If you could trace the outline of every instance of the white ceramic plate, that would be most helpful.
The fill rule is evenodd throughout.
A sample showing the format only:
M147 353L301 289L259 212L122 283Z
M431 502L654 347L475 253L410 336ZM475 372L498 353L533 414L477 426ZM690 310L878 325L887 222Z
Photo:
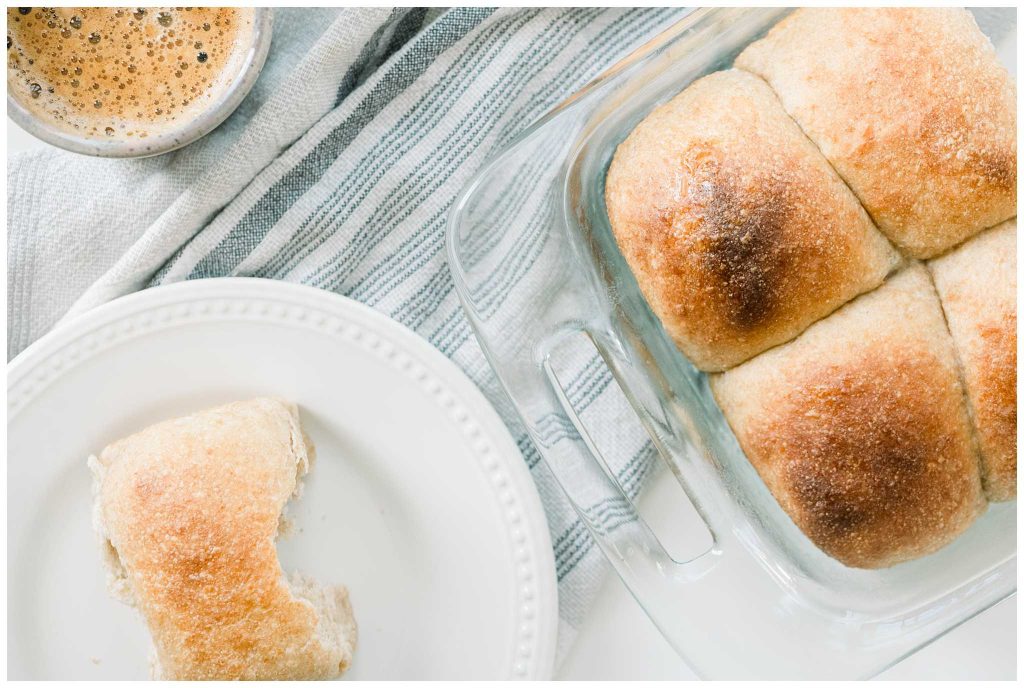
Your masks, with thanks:
M266 394L295 400L319 454L301 500L290 506L298 531L278 544L283 565L349 587L361 634L349 679L550 678L557 623L555 573L545 518L532 480L507 430L477 388L448 360L409 330L355 302L311 288L262 280L220 278L159 287L115 301L55 330L17 357L8 370L8 678L146 678L149 636L137 613L109 597L90 517L90 477L85 458L111 441L155 421L229 401Z

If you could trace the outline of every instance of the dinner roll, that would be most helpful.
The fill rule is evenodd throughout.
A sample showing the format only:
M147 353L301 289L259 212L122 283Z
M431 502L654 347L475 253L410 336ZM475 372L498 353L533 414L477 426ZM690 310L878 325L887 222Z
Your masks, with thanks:
M746 455L789 516L819 548L848 566L867 568L885 567L933 552L960 535L985 508L975 448L953 347L934 288L924 267L915 265L806 330L801 337L711 379L713 393Z
M909 254L920 259L937 255L974 234L1016 215L1016 87L968 10L948 8L811 8L798 10L773 27L767 37L747 47L734 64L759 75L769 82L786 108L856 193L880 229Z
M899 261L898 255L878 231L847 187L784 111L768 86L756 76L731 69L704 77L649 114L617 149L607 174L606 203L612 231L650 306L676 344L699 369L713 372L728 368L789 339L854 296L875 287Z
M1016 499L1016 420L1016 221L1012 220L982 233L951 252L929 263L960 362L982 456L983 481L988 498L997 501Z
M286 502L296 493L313 457L313 448L302 432L295 406L266 398L236 403L157 424L110 445L89 461L94 475L95 525L103 540L115 593L141 610L151 633L156 653L154 677L165 679L323 679L335 677L350 664L357 631L344 587L321 587L300 575L285 579L274 546Z

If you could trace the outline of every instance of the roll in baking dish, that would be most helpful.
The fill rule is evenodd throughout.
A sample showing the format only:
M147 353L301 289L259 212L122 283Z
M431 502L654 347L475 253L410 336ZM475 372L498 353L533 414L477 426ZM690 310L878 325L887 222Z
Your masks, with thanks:
M812 8L798 10L774 26L765 38L749 46L736 60L736 66L760 75L772 86L784 106L858 196L879 228L906 253L920 259L935 256L969 237L1016 214L1016 88L1006 69L999 63L993 47L967 10L950 8Z
M1016 498L1017 461L1016 352L1016 219L980 234L949 253L929 263L959 358L983 460L983 476L986 493L994 502Z
M818 547L848 566L867 568L885 567L933 552L959 536L986 507L966 403L953 346L938 299L926 269L916 264L807 329L799 338L711 379L713 393L746 455L789 516Z
M876 287L901 260L840 178L783 109L766 82L747 73L731 69L702 78L646 117L617 149L606 179L606 203L613 233L650 306L676 344L699 369L721 371L793 337L858 294Z

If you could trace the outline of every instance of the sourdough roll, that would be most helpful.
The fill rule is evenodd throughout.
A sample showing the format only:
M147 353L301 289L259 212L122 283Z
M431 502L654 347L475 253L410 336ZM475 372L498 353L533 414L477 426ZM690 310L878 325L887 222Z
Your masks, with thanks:
M711 379L713 393L746 455L788 515L819 548L850 567L883 568L933 552L956 538L986 507L970 425L954 352L937 296L924 266L915 265L806 330L799 338Z
M155 650L154 677L165 679L331 679L349 666L357 634L346 589L321 586L297 574L285 579L274 547L286 502L296 492L312 458L312 448L302 432L295 406L266 398L231 404L154 425L108 446L89 462L94 474L95 525L102 538L115 594L140 609L150 630Z
M990 500L999 501L1015 499L1017 474L1016 339L1016 221L1012 220L986 231L929 264L960 362L976 432L981 449L984 487Z
M699 369L721 371L788 340L853 297L878 285L900 259L845 185L782 108L766 83L746 72L730 70L703 77L668 102L653 110L617 149L606 178L606 204L613 234L648 303L676 344Z
M796 11L776 25L765 38L749 46L734 63L768 80L788 111L857 194L880 229L908 254L922 259L936 255L967 238L1016 214L1016 88L1006 69L999 63L994 49L967 10L950 8L809 8Z

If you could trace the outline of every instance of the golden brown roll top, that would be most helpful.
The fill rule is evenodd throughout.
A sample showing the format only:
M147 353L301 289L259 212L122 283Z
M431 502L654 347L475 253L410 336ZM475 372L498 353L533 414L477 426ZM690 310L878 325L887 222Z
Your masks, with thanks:
M681 350L701 370L721 371L791 338L856 295L877 286L900 258L874 226L851 192L785 112L765 82L747 73L732 70L705 76L646 117L617 149L606 179L606 202L613 233L650 306Z
M1016 221L1014 220L982 233L951 252L929 263L960 362L983 460L983 479L987 496L996 501L1015 499L1017 474L1016 409L1016 324Z
M349 664L356 630L344 587L320 589L300 577L293 592L283 574L274 548L282 511L309 465L311 451L299 426L295 407L272 399L255 399L160 423L108 446L91 464L96 478L96 522L107 542L116 581L126 599L138 607L150 628L157 656L156 676L165 679L274 679L333 678Z
M888 8L858 9L815 8L798 10L771 29L767 37L749 46L736 60L736 66L758 74L769 82L784 106L859 197L880 229L910 255L920 258L935 256L974 234L1016 215L1016 90L1013 82L968 10L947 8Z
M743 450L785 511L817 546L846 565L865 568L885 567L933 552L960 535L985 507L975 449L952 343L945 326L940 305L926 270L917 264L808 329L800 337L712 379L712 389Z

